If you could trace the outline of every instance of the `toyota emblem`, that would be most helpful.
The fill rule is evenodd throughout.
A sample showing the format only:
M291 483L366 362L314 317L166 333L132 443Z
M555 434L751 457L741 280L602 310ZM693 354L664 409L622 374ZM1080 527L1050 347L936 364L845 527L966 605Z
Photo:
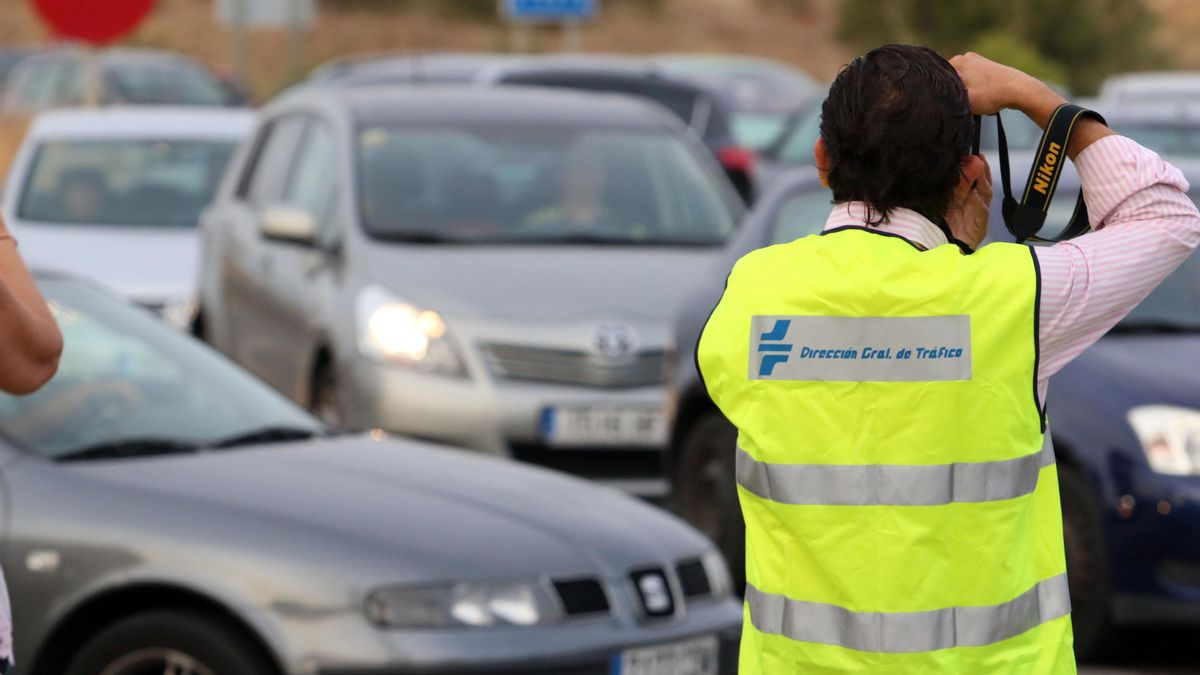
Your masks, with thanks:
M614 359L622 358L634 353L637 348L636 336L632 328L622 324L608 323L601 325L596 334L594 345L597 352L603 356Z

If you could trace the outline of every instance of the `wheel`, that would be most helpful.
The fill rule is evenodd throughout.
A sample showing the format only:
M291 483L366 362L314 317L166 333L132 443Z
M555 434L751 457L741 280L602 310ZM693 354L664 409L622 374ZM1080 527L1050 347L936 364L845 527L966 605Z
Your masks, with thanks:
M1067 466L1059 465L1059 475L1068 581L1072 607L1072 619L1076 654L1079 659L1092 659L1104 655L1113 629L1111 624L1109 571L1099 508L1087 479L1081 471Z
M716 543L727 560L736 588L741 589L745 583L745 528L737 497L735 469L736 430L720 413L713 411L700 416L687 432L680 447L673 479L676 509L679 515L699 529Z
M337 400L337 387L336 376L332 364L323 359L318 362L314 370L310 400L310 410L320 419L331 426L340 428L343 424L343 420Z
M261 652L247 637L214 614L203 611L157 610L126 618L104 629L84 645L66 670L67 675L274 675L275 671Z

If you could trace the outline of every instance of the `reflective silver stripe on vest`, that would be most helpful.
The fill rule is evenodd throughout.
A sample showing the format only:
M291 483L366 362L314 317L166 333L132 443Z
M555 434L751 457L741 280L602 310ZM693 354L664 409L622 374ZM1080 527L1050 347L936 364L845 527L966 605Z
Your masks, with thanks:
M870 505L925 506L964 502L981 502L1010 499L1030 494L1036 489L1040 470L1054 463L1053 449L1047 433L1041 452L1003 461L925 465L882 465L777 464L758 461L741 447L737 448L736 475L738 484L759 497L779 503L795 505Z
M955 647L990 645L1016 636L1042 624L1070 613L1070 603L1066 573L1040 582L1013 600L997 605L973 607L956 607L920 612L856 612L834 605L802 601L764 592L748 584L745 597L749 607L751 623L759 632L773 634L800 641L835 645L860 651L892 653L924 652Z

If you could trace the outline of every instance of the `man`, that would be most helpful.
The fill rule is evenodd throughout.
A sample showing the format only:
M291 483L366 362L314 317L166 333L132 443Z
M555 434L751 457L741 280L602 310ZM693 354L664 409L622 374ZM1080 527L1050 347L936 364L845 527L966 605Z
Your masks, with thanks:
M970 154L973 116L1014 107L1043 127L1063 99L1033 77L970 53L947 62L926 48L891 45L854 60L835 80L826 99L814 157L836 203L822 234L753 252L738 262L700 340L697 358L711 397L738 429L737 481L747 532L747 592L741 663L743 673L1075 673L1056 471L1046 429L1044 401L1049 377L1110 329L1200 244L1200 220L1180 171L1092 119L1077 123L1065 151L1079 170L1094 232L1047 248L994 243L971 254L985 236L992 181L985 160Z
M8 232L4 222L0 219L0 391L12 394L26 394L37 390L55 373L62 348L62 337L57 325L33 280L18 254L16 241ZM0 673L7 672L12 663L12 626L7 590L0 572Z

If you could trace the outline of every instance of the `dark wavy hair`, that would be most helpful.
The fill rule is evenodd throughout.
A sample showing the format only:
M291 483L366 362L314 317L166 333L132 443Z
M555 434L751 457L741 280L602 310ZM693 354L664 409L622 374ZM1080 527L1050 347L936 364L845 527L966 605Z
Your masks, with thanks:
M917 212L936 223L941 221L950 207L962 160L969 154L975 125L964 84L950 63L929 48L907 45L886 45L865 54L843 68L834 81L823 104L820 131L827 150L829 165L828 181L836 203L859 201L869 204L868 225L885 223L894 208L904 207Z

